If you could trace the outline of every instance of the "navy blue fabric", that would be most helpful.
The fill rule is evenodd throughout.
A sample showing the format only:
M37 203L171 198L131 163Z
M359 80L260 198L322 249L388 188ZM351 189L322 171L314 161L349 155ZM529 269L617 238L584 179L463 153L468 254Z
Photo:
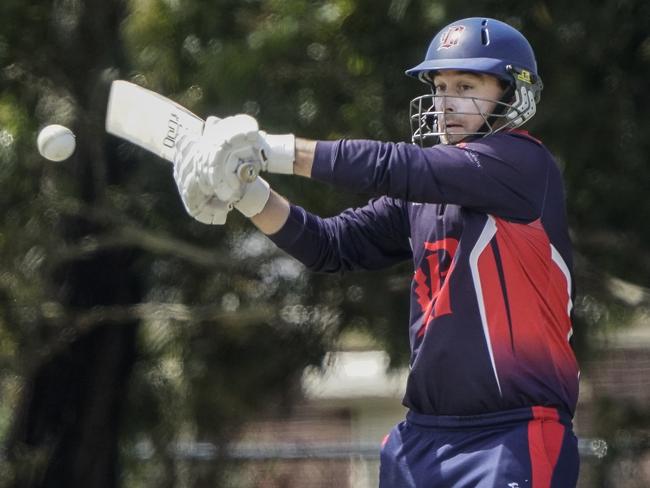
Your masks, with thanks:
M544 147L529 138L510 133L498 133L466 144L454 145L439 145L428 148L402 143L383 143L361 140L344 140L332 142L319 142L311 178L333 184L339 188L402 199L409 202L453 204L517 221L531 221L540 218L547 195L546 181L551 177L551 171L557 172L552 157Z
M271 240L314 271L341 272L384 268L404 260L412 260L411 307L408 332L411 350L410 370L404 403L411 411L437 415L474 415L536 405L554 406L573 415L578 395L578 367L571 349L572 257L565 212L562 178L553 158L542 144L521 132L500 133L459 145L424 148L415 145L356 140L318 143L311 177L344 189L377 195L366 205L329 218L318 217L297 206L292 206L287 223Z
M533 480L533 473L528 431L530 422L535 422L530 408L524 408L492 414L464 417L442 416L429 416L411 413L391 431L382 448L380 470L380 488L569 488L576 487L579 462L576 438L572 431L569 417L563 414L560 421L565 428L560 459L552 469L553 475L550 486L541 480ZM538 462L549 462L543 458Z
M392 430L381 452L381 487L569 488L575 486L579 463L576 440L570 425L578 394L578 366L570 344L573 288L571 245L568 234L562 178L553 157L540 142L516 130L455 145L422 148L416 145L347 140L318 143L311 177L343 189L376 195L367 205L324 219L293 205L287 223L270 239L313 271L332 272L380 269L408 259L413 263L408 331L411 351L409 374L403 404L410 409L407 419Z

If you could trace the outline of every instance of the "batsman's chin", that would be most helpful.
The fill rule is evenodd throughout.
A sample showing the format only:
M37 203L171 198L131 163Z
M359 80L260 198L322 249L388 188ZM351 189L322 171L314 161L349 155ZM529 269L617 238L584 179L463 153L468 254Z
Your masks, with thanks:
M441 136L441 141L445 144L455 144L462 141L466 136L467 138L467 133L463 126L458 125L454 126L447 127L444 131Z

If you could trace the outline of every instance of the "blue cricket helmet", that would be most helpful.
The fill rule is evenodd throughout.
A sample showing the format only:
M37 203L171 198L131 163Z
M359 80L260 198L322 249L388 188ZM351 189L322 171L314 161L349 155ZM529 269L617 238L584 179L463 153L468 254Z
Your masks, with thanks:
M533 50L526 38L518 30L507 24L495 19L476 17L459 20L446 26L434 37L429 46L424 61L416 66L406 71L406 74L427 81L423 76L432 71L450 69L491 74L507 81L512 81L511 69L527 71L534 78L539 78L537 71L537 64Z
M512 26L493 18L475 17L456 21L446 26L434 37L429 46L424 61L407 71L407 75L415 77L432 86L432 75L439 70L455 70L493 75L510 86L501 100L496 101L495 113L489 115L480 131L466 134L470 136L485 136L501 130L516 128L522 125L534 116L543 86L532 47L524 36ZM432 87L432 94L415 98L411 103L411 113L412 141L420 144L439 138L444 142L445 134L437 122L444 114L436 105L436 100L444 97L436 94Z

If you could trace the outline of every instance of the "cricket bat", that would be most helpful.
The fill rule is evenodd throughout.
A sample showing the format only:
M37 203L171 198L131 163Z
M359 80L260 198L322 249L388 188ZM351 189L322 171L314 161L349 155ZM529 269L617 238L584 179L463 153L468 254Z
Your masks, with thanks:
M112 81L109 97L105 125L107 132L130 142L170 162L174 162L175 148L177 139L183 130L198 135L202 134L205 121L181 105L157 93L132 83L122 80ZM257 170L252 164L244 163L238 168L238 175L241 180L248 183L254 180L257 176Z

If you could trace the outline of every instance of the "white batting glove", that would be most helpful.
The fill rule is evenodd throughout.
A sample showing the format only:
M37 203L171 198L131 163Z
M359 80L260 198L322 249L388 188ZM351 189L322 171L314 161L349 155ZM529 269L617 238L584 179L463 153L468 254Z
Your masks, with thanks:
M205 169L211 159L214 146L208 143L206 139L189 133L180 135L176 145L176 152L174 160L174 177L184 206L189 215L202 223L209 224L223 225L234 204L230 202L219 199L204 176Z
M270 186L265 180L258 176L254 181L246 185L244 193L241 199L234 204L235 208L245 216L250 218L260 213L264 208L270 196Z
M228 197L229 192L233 192L235 198L231 197L235 207L246 217L251 217L261 212L269 198L270 192L269 184L259 176L248 182L242 182L240 174L241 164L247 164L253 167L255 175L268 166L261 151L267 150L268 145L261 144L265 149L258 149L259 139L262 132L258 130L258 124L254 118L244 114L240 114L222 119L215 117L208 117L202 136L220 147L215 151L210 178L211 184L221 197ZM219 170L220 166L224 168L223 172ZM221 174L223 179L219 180ZM232 178L235 174L236 179Z
M276 135L268 134L263 131L259 131L267 146L263 150L263 157L264 164L263 169L268 172L282 174L294 174L295 148L295 138L294 134L288 134Z
M259 130L258 122L251 116L244 114L240 114L222 119L211 117L207 119L203 135L222 147L222 153L217 155L217 160L214 165L215 169L221 165L228 166L229 153L233 154L234 159L254 163L259 170L284 174L293 174L293 165L295 158L295 138L294 134L274 135ZM226 173L230 173L231 167L226 167Z
M176 145L177 150L174 163L174 176L186 211L193 217L203 223L210 224L224 224L230 210L235 207L248 218L259 213L264 207L270 195L269 183L256 176L259 170L269 166L257 144L260 138L256 121L248 116L242 115L222 119L211 117L206 121L202 137L187 133L180 135ZM274 154L265 143L264 150ZM272 139L272 142L286 140L282 139Z

